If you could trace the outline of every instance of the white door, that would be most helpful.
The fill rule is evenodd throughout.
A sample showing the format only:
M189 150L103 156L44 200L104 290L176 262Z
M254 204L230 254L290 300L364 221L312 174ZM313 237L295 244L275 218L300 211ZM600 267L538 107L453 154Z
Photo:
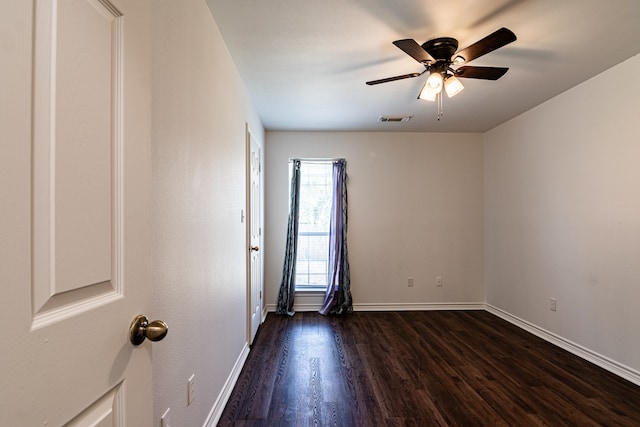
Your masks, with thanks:
M248 295L249 332L248 343L252 343L262 319L262 302L263 264L261 236L261 214L262 210L261 201L261 156L260 147L251 132L247 128L248 178L249 186L248 209L249 258L248 265L249 290Z
M129 342L128 329L135 314L149 314L150 302L150 3L145 0L0 0L0 326L0 426L148 426L152 425L151 348L148 341L136 348Z

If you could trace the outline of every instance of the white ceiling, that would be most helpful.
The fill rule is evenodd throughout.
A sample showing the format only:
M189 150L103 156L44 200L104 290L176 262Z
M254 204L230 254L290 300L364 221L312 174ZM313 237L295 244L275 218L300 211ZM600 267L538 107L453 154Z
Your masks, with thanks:
M484 132L504 122L640 52L640 0L450 0L444 1L398 0L206 0L264 125L269 130L403 131L420 132ZM409 73L423 71L424 67L392 44L394 40L412 38L419 43L438 37L455 37L462 49L501 27L510 28L519 37L515 42L473 61L468 65L509 67L507 74L498 81L464 79L465 90L454 98L444 98L444 117L438 123L435 103L416 99L427 75L373 86L364 85L366 81ZM377 121L380 115L412 115L412 119L405 123L381 123Z

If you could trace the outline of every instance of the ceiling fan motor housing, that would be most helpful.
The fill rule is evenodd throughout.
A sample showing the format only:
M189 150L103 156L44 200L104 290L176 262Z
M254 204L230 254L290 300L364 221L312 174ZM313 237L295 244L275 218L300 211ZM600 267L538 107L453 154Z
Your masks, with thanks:
M437 62L444 61L451 64L451 59L457 50L458 48L458 42L455 38L445 37L430 40L422 44L422 48L434 58Z

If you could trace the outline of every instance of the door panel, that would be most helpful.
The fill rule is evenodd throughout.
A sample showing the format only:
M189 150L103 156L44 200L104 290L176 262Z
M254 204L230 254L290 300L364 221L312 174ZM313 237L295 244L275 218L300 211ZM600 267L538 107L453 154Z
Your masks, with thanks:
M0 321L7 327L0 330L0 425L65 425L134 426L151 425L151 350L148 342L137 348L128 342L128 326L136 314L149 314L150 304L150 65L150 5L148 1L69 0L49 1L0 0L1 6L0 94L2 98L0 161L0 283Z
M122 199L117 184L122 166L112 158L115 151L120 151L120 144L112 117L121 115L119 105L114 102L121 89L121 75L114 62L121 54L121 15L105 7L103 3L80 0L66 0L57 4L50 36L40 33L36 39L36 55L41 58L47 55L51 63L36 67L36 74L51 74L51 79L47 82L46 76L36 76L35 104L50 106L50 118L36 113L35 128L41 130L34 141L34 154L39 161L34 167L35 172L46 170L47 174L37 173L34 182L37 189L35 199L44 202L37 205L34 213L42 217L39 222L50 224L48 230L34 230L35 247L39 247L38 242L49 240L49 257L53 268L50 274L52 293L60 294L112 280L114 244L120 241L115 223L114 201ZM50 20L42 10L39 19Z
M116 420L122 417L122 392L120 384L116 389L111 390L105 395L100 398L94 403L88 407L64 427L79 427L83 426L108 427L119 425Z
M122 15L102 3L83 0L65 0L59 4L55 2L41 2L37 8L35 48L34 93L33 183L34 307L37 325L53 311L70 315L92 306L87 303L99 297L105 302L120 296L121 290L117 275L122 261L118 256L121 252L121 211L115 208L122 200L122 158L116 154L122 151L120 132L122 109L117 97L122 91L122 73L117 63L122 54Z
M249 216L248 220L249 226L249 269L248 276L250 281L249 286L248 304L249 308L249 343L252 343L262 318L263 261L261 235L261 214L262 210L261 189L261 154L260 147L250 131L247 130L249 165L249 204L248 208Z

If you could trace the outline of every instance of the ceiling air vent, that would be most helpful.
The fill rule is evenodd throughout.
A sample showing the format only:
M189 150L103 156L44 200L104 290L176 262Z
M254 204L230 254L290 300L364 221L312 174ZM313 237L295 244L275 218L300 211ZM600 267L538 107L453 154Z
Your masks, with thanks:
M380 116L378 120L380 122L389 122L394 123L405 122L409 121L412 117L413 116Z

